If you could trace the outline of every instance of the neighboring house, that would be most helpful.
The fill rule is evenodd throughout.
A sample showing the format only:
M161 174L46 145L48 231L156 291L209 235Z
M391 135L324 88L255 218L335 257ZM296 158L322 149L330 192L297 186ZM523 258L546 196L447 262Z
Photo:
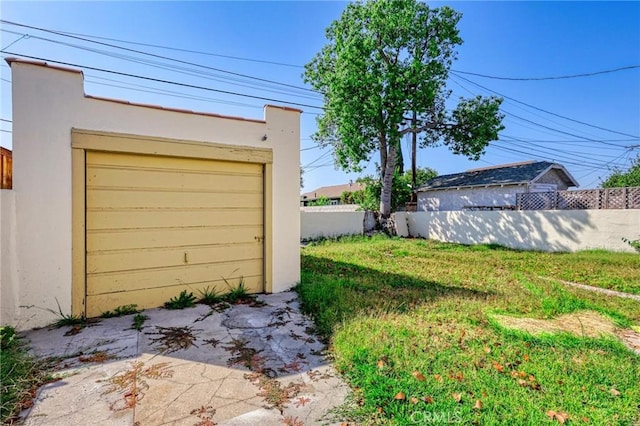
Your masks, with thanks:
M351 182L347 184L345 184L321 187L301 195L300 204L302 206L307 206L322 197L326 197L329 201L330 205L337 205L341 204L341 197L344 192L353 192L364 189L365 185L358 183Z
M543 161L529 161L475 169L461 173L438 176L417 189L418 211L448 211L468 209L514 209L516 204L516 194L526 192L544 192L566 190L570 187L577 187L578 183L562 165L555 163Z

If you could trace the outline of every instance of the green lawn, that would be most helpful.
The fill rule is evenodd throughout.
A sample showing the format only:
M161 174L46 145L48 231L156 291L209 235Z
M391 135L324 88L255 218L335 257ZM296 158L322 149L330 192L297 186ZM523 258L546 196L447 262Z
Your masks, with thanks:
M610 318L621 328L640 324L640 302L575 289L541 277L550 277L636 293L640 290L640 255L599 252L560 254L515 251L489 245L467 246L426 241L363 237L313 244L304 248L302 254L302 278L298 289L305 311L314 317L318 331L330 339L336 366L353 388L353 400L343 408L353 420L366 424L440 424L453 423L494 425L509 424L611 424L632 425L640 420L640 359L613 337L589 339L567 334L547 334L535 337L524 332L502 327L492 318L494 314L543 319L584 310L596 311Z

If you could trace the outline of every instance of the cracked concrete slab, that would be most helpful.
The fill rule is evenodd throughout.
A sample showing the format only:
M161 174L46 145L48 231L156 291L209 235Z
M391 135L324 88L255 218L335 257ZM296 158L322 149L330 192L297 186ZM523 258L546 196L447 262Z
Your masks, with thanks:
M312 333L313 323L301 313L295 293L285 293L257 296L258 302L214 307L199 305L181 310L151 309L143 312L148 318L141 331L132 329L133 315L106 319L81 329L64 328L32 330L24 334L34 356L55 360L57 381L44 386L39 391L33 406L22 414L25 425L101 424L106 425L188 425L201 424L238 425L281 425L294 419L305 425L341 423L340 419L326 420L329 410L342 404L349 390L324 356L326 346Z

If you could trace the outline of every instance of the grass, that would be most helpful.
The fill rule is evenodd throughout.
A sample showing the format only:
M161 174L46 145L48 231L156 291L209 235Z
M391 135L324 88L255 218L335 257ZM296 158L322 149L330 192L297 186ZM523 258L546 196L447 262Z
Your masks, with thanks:
M28 355L26 349L17 337L13 328L6 326L0 328L0 424L12 424L21 410L29 407L38 387L51 379L44 368L38 362Z
M640 420L640 359L612 337L584 338L567 333L534 335L503 327L492 319L494 314L546 319L584 310L598 311L621 328L640 324L640 310L636 301L609 297L566 286L540 277L550 277L636 292L640 287L640 257L636 255L593 251L570 254L553 254L510 250L494 245L466 246L428 241L361 237L309 245L303 251L301 284L297 287L305 311L313 316L318 330L330 340L336 366L354 389L353 402L345 408L352 420L366 424L425 424L451 421L466 424L554 424L568 416L569 424L634 424Z

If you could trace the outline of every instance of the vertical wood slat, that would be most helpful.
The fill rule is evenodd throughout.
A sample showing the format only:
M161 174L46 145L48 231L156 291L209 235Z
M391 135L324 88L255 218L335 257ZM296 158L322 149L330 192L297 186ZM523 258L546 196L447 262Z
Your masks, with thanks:
M2 147L0 147L0 189L12 189L12 151Z

